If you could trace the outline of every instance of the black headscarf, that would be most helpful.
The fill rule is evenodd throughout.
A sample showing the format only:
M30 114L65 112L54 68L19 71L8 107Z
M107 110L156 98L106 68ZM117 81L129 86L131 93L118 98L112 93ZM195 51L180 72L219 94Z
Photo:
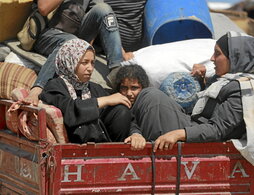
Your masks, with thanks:
M231 31L227 33L228 45L229 56L230 64L230 69L229 73L236 73L240 72L245 73L254 73L254 37L248 35L244 33L241 33Z
M217 40L216 43L220 48L225 56L229 59L229 55L228 44L228 37L226 33L225 35L224 35Z

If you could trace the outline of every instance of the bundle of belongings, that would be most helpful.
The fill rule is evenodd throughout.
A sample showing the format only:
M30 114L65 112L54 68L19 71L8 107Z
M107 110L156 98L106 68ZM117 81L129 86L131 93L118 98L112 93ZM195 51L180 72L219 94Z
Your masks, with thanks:
M17 64L5 62L0 62L0 98L9 99L13 100L16 102L10 106L6 106L6 113L5 117L7 126L9 130L20 135L24 136L30 140L38 141L40 140L39 127L38 117L35 113L24 111L19 109L22 104L21 100L29 95L29 91L37 77L36 73L32 70L28 68L21 66ZM43 104L40 100L38 107L46 109L46 120L47 124L46 133L47 141L51 143L67 143L68 140L62 117L61 111L56 107Z
M196 101L197 97L196 95L201 89L200 83L195 78L190 75L194 64L202 64L206 66L206 77L212 77L214 74L214 64L210 60L213 53L216 40L212 39L190 39L192 40L187 40L163 44L157 45L153 45L139 50L134 53L134 58L128 61L121 62L123 66L135 64L142 66L147 73L150 81L151 85L163 91L177 102L185 109L187 113L191 113L193 107Z

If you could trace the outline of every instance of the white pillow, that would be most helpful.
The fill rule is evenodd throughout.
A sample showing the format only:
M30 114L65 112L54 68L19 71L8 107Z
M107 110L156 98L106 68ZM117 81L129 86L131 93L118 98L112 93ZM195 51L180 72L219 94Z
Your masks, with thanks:
M214 47L216 43L216 40L210 39L190 39L192 40L187 40L169 43L149 46L134 52L134 58L128 61L121 62L123 66L126 65L137 64L142 66L147 73L149 77L152 86L159 87L162 82L170 73L175 72L190 72L194 64L201 63L205 65L207 69L206 76L211 77L214 73L214 64L210 60L211 56L213 55Z
M5 62L17 64L21 66L23 66L31 69L38 73L39 72L41 67L38 66L32 62L25 58L13 52L11 52L6 56L5 61Z

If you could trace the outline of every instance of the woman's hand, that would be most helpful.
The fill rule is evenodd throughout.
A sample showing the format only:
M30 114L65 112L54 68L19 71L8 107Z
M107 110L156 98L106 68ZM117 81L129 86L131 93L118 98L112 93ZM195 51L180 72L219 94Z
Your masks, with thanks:
M120 104L122 104L128 107L129 108L131 108L131 103L128 98L119 93L116 93L109 96L106 96L98 98L97 99L99 108L102 108L106 106L114 106Z
M155 142L154 149L153 149L155 153L158 150L156 149L165 150L172 149L174 145L177 141L185 141L186 139L186 133L184 129L177 129L179 130L174 130L167 133L157 138Z
M38 87L35 87L31 89L28 96L22 100L22 103L29 105L38 106L39 99L38 95L39 96L42 91L42 88Z
M205 78L206 70L206 69L205 65L201 64L194 64L192 69L191 74L193 76L204 78Z
M131 149L134 150L140 150L144 149L145 145L146 145L146 141L144 137L140 134L139 133L135 133L125 139L124 142L125 143L131 143Z

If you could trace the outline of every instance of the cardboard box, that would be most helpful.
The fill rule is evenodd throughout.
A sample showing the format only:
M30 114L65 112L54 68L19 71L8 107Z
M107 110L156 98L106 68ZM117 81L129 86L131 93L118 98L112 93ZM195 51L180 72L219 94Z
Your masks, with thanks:
M0 42L10 39L16 38L17 33L21 30L25 22L31 11L31 7L33 0L0 0Z

